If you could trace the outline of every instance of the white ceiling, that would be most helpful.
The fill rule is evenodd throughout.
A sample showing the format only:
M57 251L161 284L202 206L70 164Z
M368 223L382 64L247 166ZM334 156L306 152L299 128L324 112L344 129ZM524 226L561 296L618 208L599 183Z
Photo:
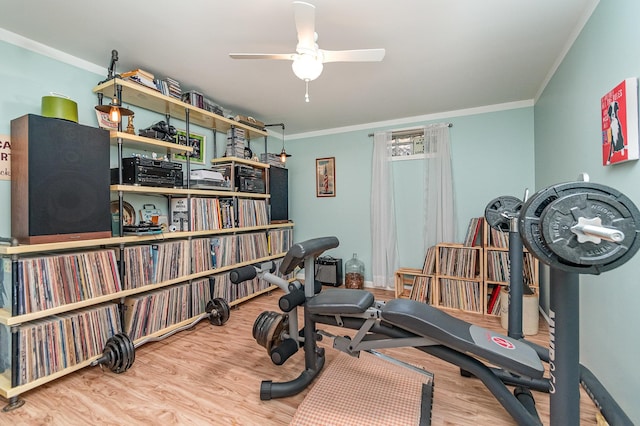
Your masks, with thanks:
M308 0L316 6L316 29L319 47L328 50L386 48L386 56L381 63L328 63L319 79L310 83L310 103L304 103L305 83L294 76L289 61L229 59L228 53L294 53L297 41L291 0L176 0L132 1L60 0L56 1L0 0L0 27L101 67L107 69L113 48L119 52L117 73L136 68L148 70L160 77L169 76L179 80L183 90L198 90L225 108L270 123L284 122L289 135L512 102L535 99L600 0Z

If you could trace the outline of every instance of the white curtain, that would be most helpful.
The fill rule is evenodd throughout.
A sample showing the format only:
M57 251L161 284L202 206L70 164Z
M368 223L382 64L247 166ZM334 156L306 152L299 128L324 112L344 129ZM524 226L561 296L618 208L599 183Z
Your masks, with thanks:
M397 261L398 257L396 231L395 210L393 191L394 186L391 159L391 143L392 136L391 132L379 132L374 134L374 144L372 170L371 205L372 263L373 286L378 287L387 287L392 288L394 284L394 273L398 266Z
M455 213L450 141L449 124L436 124L424 127L425 143L425 180L424 184L425 192L424 226L425 248L430 247L440 242L456 242Z

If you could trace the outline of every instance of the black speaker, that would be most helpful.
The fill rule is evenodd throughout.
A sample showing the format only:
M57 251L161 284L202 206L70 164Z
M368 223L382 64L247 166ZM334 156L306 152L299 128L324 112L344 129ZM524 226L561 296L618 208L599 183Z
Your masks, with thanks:
M11 204L11 235L21 243L31 244L111 237L109 131L82 125L66 120L29 114L11 121L12 165Z
M324 256L326 257L318 257L315 262L315 280L318 281L324 285L329 285L337 287L342 285L343 283L342 259Z
M269 167L269 182L270 202L271 222L273 223L289 221L288 208L288 169L277 167Z

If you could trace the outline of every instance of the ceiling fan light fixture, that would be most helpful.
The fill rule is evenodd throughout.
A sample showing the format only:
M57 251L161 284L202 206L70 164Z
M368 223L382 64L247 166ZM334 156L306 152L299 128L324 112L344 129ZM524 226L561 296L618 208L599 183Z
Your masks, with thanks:
M300 79L304 81L312 81L319 77L323 69L323 64L321 58L317 56L308 54L300 54L292 61L292 69L295 75Z

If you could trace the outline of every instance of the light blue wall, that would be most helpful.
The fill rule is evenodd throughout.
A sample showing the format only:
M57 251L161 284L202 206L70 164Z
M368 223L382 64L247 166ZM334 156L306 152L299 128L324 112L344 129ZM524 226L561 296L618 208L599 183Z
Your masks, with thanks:
M346 261L355 252L365 264L365 280L371 281L371 240L370 217L371 169L373 141L367 134L381 130L390 130L428 124L428 120L414 123L291 140L287 142L287 149L293 156L289 161L290 177L291 217L296 222L295 239L299 241L325 235L336 235L341 245L328 254ZM458 242L462 242L469 220L473 217L483 216L486 205L495 197L506 195L522 197L525 188L532 188L534 183L533 107L521 108L451 117L444 120L453 123L451 130L455 199L457 207ZM400 266L421 268L426 250L423 241L423 193L424 167L419 159L393 162L396 191L396 209ZM329 156L336 157L336 198L315 198L315 159Z
M640 27L637 22L640 15L640 3L636 0L621 0L601 2L564 60L535 106L535 145L536 185L538 189L560 182L575 180L580 172L588 172L592 181L610 186L622 192L640 206L640 164L636 161L606 167L602 166L601 147L600 98L624 79L640 75ZM636 256L625 265L599 276L582 276L580 288L580 340L581 360L604 384L635 424L640 424L640 406L637 399L640 394L640 370L638 362L640 340L637 328L640 323L638 272L640 268L640 256Z

